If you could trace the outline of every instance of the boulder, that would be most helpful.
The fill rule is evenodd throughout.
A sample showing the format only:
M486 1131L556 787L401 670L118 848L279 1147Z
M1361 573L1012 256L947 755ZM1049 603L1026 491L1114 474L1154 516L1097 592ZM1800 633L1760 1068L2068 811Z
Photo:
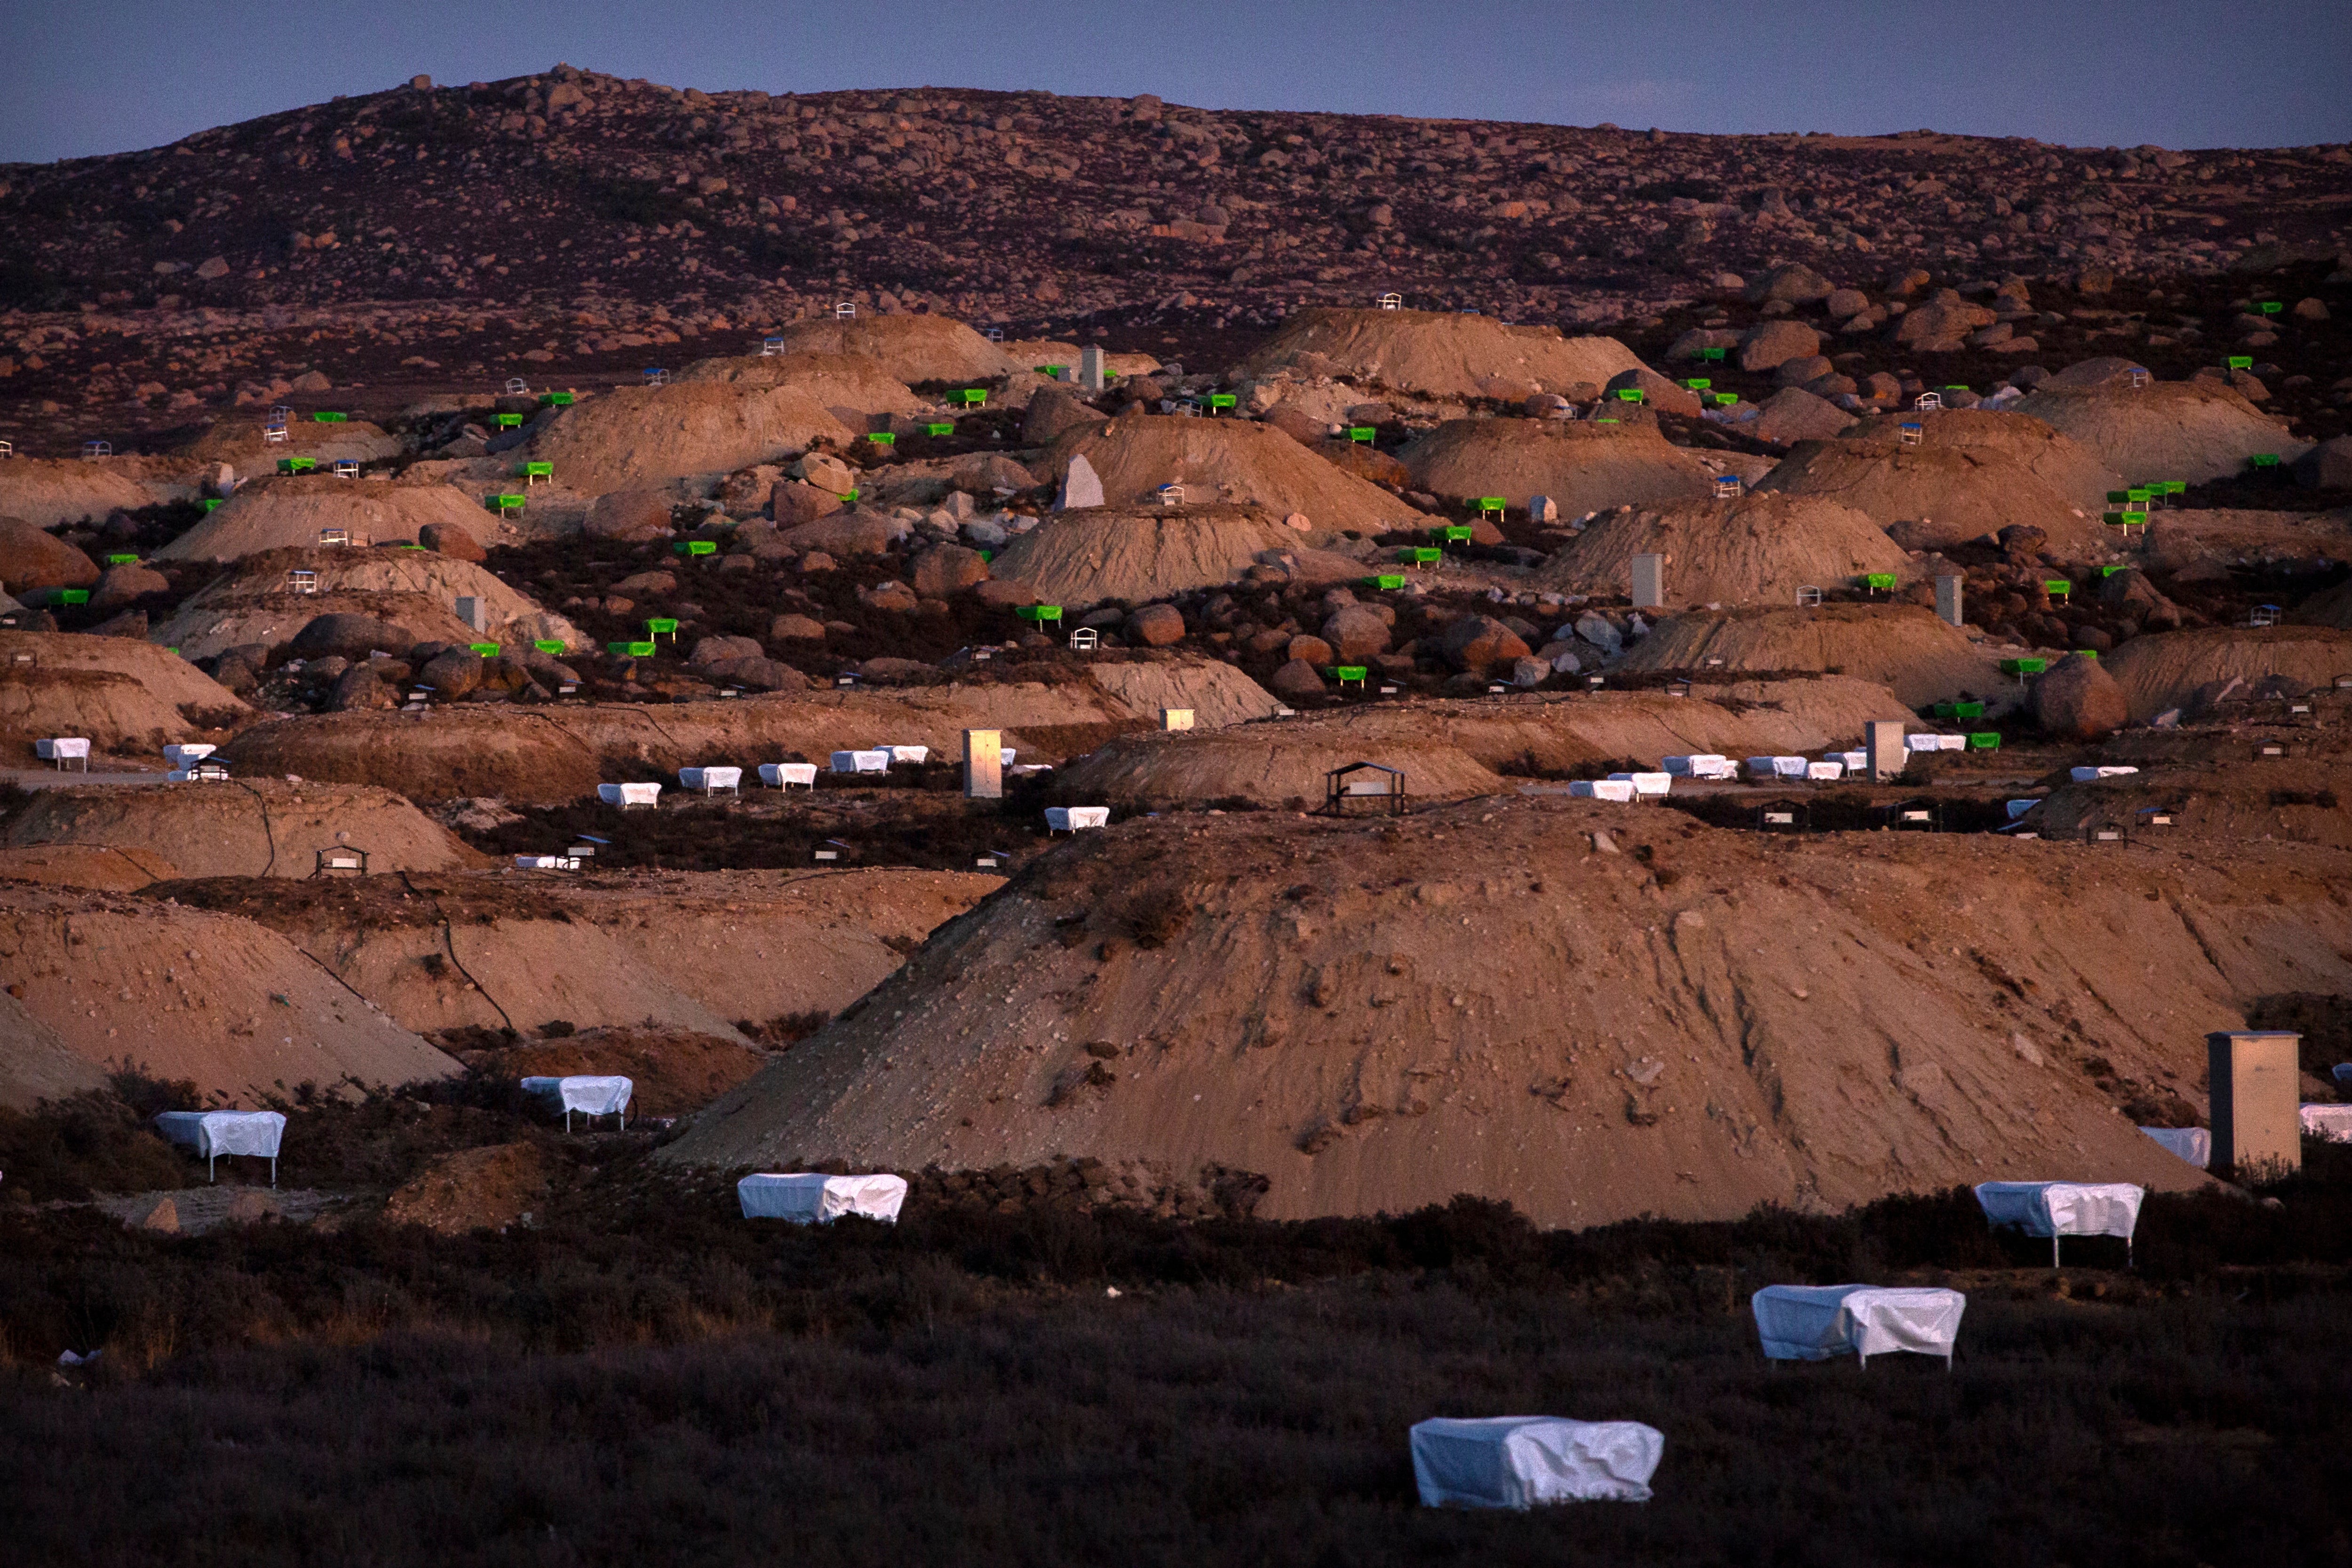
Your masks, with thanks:
M1030 447L1048 446L1066 432L1083 425L1108 422L1108 416L1090 407L1066 389L1052 385L1035 392L1029 402L1022 431L1022 444Z
M1341 662L1352 664L1364 663L1390 648L1391 630L1388 620L1370 605L1351 604L1339 607L1328 616L1320 629L1322 639L1332 647Z
M1755 374L1774 370L1791 360L1809 360L1820 355L1821 337L1814 329L1800 322L1784 319L1759 322L1742 336L1737 360L1742 369Z
M1748 433L1768 441L1782 444L1833 438L1853 422L1854 416L1822 397L1794 386L1781 389L1761 403L1757 418L1747 426Z
M1643 402L1647 406L1664 412L1695 418L1701 413L1701 404L1696 393L1645 367L1636 367L1618 373L1607 382L1604 391L1612 400L1620 391L1639 390L1643 395Z
M772 490L769 501L769 514L780 528L790 528L816 521L841 510L845 503L834 493L805 483L792 481L776 484Z
M1538 685L1554 673L1551 664L1541 658L1530 656L1513 660L1510 674L1511 684L1523 688L1529 688Z
M1993 323L1996 315L1990 309L1968 303L1953 289L1943 289L1921 305L1916 306L1896 319L1889 336L1895 344L1949 350L1959 347L1969 333Z
M1101 479L1088 459L1082 453L1071 458L1056 509L1066 510L1102 507L1106 502Z
M2352 435L2338 435L2315 446L2294 463L2292 470L2297 483L2307 487L2336 489L2352 488Z
M807 484L839 497L858 487L856 471L839 458L822 453L809 453L786 471Z
M784 613L774 618L769 629L768 639L772 642L796 641L823 642L827 634L823 623L810 617L795 613Z
M1303 661L1320 668L1327 667L1338 662L1334 647L1322 638L1311 635L1300 634L1289 637L1284 648L1288 659Z
M340 612L316 616L298 630L290 643L291 654L306 661L335 655L363 663L373 652L382 651L396 658L407 653L415 641L413 634L395 623L361 613Z
M942 543L922 552L912 560L909 574L913 590L922 598L943 599L957 591L985 580L990 575L987 562L974 550L961 546Z
M1138 608L1128 620L1126 632L1129 640L1151 647L1166 646L1181 641L1187 632L1181 613L1172 604L1156 603Z
M793 528L782 533L782 541L793 549L833 556L887 553L909 530L909 524L884 514L859 511L839 514ZM803 560L803 570L816 570Z
M1017 581L992 579L977 585L973 593L982 604L994 608L1012 608L1039 602L1038 596L1034 590Z
M717 635L703 637L698 640L688 660L690 666L702 666L733 660L764 657L764 648L756 639L740 636Z
M1812 269L1801 264L1791 263L1779 267L1745 285L1744 296L1748 303L1757 304L1781 301L1793 305L1828 298L1835 291L1835 287Z
M1529 655L1530 650L1521 637L1494 617L1466 614L1447 624L1439 639L1442 653L1459 670L1482 674L1496 664L1506 664Z
M671 498L666 492L646 490L618 490L599 497L590 505L583 528L587 538L622 541L641 541L663 538L671 528Z
M1324 695L1326 691L1324 678L1314 664L1301 659L1291 659L1276 670L1267 684L1275 695L1295 701Z
M88 555L33 524L18 517L0 517L0 586L18 595L32 588L89 588L100 580L100 570Z
M104 610L124 606L149 593L170 591L171 581L160 572L135 563L123 563L106 569L92 593L90 605L93 610Z
M2129 719L2128 706L2122 691L2099 661L2074 653L2062 659L2034 683L2030 697L2032 714L2043 731L2053 737L2075 740L2099 739L2121 727Z
M710 677L748 689L765 692L802 690L812 685L806 676L790 666L762 656L754 655L715 661L701 666L702 673ZM728 639L742 643L748 639Z
M336 682L328 705L334 712L389 709L398 705L399 694L389 685L376 666L390 662L363 659L351 665Z
M431 657L417 673L418 683L434 688L436 695L445 700L453 700L468 695L480 687L484 679L484 659L467 650L452 649Z
M480 563L487 559L487 552L473 534L460 527L429 522L419 529L418 539L425 549L461 560Z

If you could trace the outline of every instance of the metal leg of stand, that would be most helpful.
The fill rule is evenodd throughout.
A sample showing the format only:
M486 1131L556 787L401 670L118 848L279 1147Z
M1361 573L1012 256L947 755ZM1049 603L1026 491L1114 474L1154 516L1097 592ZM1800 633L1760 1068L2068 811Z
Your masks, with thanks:
M216 1155L208 1155L208 1184L213 1183L215 1179Z
M2053 1245L2053 1271L2061 1267L2061 1239L2054 1232L2052 1238Z

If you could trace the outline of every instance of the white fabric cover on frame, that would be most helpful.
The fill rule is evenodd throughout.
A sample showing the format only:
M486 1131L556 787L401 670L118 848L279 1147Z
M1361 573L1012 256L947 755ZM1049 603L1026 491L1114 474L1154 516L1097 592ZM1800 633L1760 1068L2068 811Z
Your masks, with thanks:
M1824 760L1809 763L1804 775L1810 780L1837 780L1843 777L1845 766L1842 760Z
M1586 1422L1550 1416L1502 1416L1474 1419L1432 1418L1411 1427L1410 1443L1417 1487L1423 1505L1522 1509L1539 1504L1585 1500L1647 1501L1653 1495L1648 1484L1663 1455L1664 1436L1654 1428L1636 1422Z
M2336 1142L2352 1142L2352 1104L2305 1103L2300 1106L2300 1123L2303 1133Z
M1635 795L1635 786L1630 779L1571 780L1570 790L1570 796L1624 803L1633 801Z
M287 1117L276 1112L210 1111L161 1113L154 1118L160 1134L168 1141L192 1147L198 1155L208 1159L226 1154L273 1158L278 1155Z
M1704 777L1702 769L1711 765L1723 763L1730 759L1719 754L1692 754L1664 757L1662 765L1668 773L1686 777Z
M656 806L662 785L655 782L631 782L627 783L600 783L598 787L599 799L602 802L625 809L632 806Z
M738 1182L739 1199L744 1218L778 1218L803 1224L824 1224L848 1214L895 1224L908 1187L902 1177L887 1174L829 1176L816 1173L767 1174L750 1175Z
M894 765L901 763L921 765L927 761L929 748L926 746L906 745L877 745L872 748L887 754Z
M2145 1190L2136 1185L2014 1182L1991 1182L1979 1185L1973 1189L1982 1209L1993 1226L2019 1226L2030 1236L2043 1238L2068 1236L2109 1236L2131 1239Z
M799 786L813 788L817 769L814 763L772 763L759 766L759 778L763 784L779 789Z
M1049 831L1072 831L1107 827L1109 808L1106 806L1085 807L1047 808L1045 812Z
M1948 1366L1967 1300L1962 1292L1938 1288L1885 1288L1856 1285L1820 1287L1773 1286L1756 1291L1750 1301L1765 1355L1775 1360L1821 1360L1853 1353L1865 1362L1872 1355L1906 1350L1942 1357Z
M164 746L163 752L170 768L182 769L214 754L217 747L208 743L184 743Z
M713 792L720 789L734 790L740 786L741 768L734 767L682 768L679 771L680 785L687 789Z
M624 1115L633 1093L633 1081L625 1076L575 1075L560 1077L526 1077L520 1082L523 1091L554 1100L562 1110L593 1115Z
M2182 1160L2200 1169L2210 1166L2211 1135L2210 1130L2203 1128L2174 1128L2141 1127L2141 1131Z
M1621 781L1632 783L1636 797L1665 796L1669 791L1673 776L1666 772L1644 772L1641 773L1613 773L1610 776L1611 781Z
M1801 779L1806 778L1811 764L1810 759L1801 756L1776 756L1772 759L1774 774L1780 778Z
M73 758L88 759L90 750L90 740L86 737L58 737L36 740L37 754L40 758L53 760Z
M830 770L835 773L884 772L890 766L890 753L886 750L835 750L831 754Z

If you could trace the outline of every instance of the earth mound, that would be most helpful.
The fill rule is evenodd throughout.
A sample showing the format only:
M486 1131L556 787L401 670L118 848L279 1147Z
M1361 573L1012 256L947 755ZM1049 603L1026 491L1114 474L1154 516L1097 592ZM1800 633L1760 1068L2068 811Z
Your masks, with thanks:
M2352 674L2352 632L2327 626L2288 625L2262 628L2209 627L2134 637L2105 659L2108 673L2123 690L2134 721L2145 724L2165 710L2187 706L2210 685L2217 696L2233 685L2241 690L2272 676L2283 676L2309 688L2331 688L2337 675Z
M157 491L170 487L142 484L111 460L88 462L21 457L0 463L0 517L17 517L47 530L81 521L100 522L115 510L135 510L171 497Z
M440 1156L390 1195L382 1215L386 1223L417 1225L438 1234L455 1236L477 1229L501 1229L519 1222L544 1202L562 1159L538 1143L523 1142L464 1149Z
M482 566L434 551L312 546L264 551L240 558L236 570L185 601L150 639L179 649L185 658L207 658L240 643L283 643L316 615L338 612L360 612L404 625L418 639L468 643L483 640L527 650L537 640L561 641L568 651L585 646L582 633L564 617L547 611ZM486 619L480 632L457 619L453 606L459 596L478 599ZM314 574L316 591L294 592L289 576L298 570Z
M2137 841L2152 845L2193 842L2208 848L2223 841L2297 842L2352 851L2352 813L2343 809L2336 792L2347 780L2342 758L2288 758L2251 760L2242 741L2233 758L2144 765L2139 774L2059 785L2027 818L2027 825L2051 839L2083 839L2099 831L2120 829Z
M622 1075L633 1080L630 1115L673 1116L694 1111L752 1076L765 1061L765 1055L737 1040L672 1028L606 1026L517 1046L493 1053L499 1070L515 1076Z
M1286 370L1318 373L1433 397L1518 399L1534 392L1563 393L1582 382L1599 389L1622 371L1647 368L1626 346L1609 337L1566 337L1555 327L1513 326L1479 315L1405 310L1314 308L1296 312L1272 339L1247 357L1232 373L1235 379Z
M252 1102L307 1082L331 1088L349 1077L368 1084L397 1084L455 1074L457 1063L362 1001L279 935L250 920L148 899L19 885L0 907L0 967L10 990L21 986L23 1010L62 1040L82 1061L100 1069L126 1060L159 1078L192 1080L201 1094ZM15 1060L18 1049L15 1034L0 1027L0 1059Z
M417 542L421 528L432 524L456 528L485 544L497 542L498 522L478 498L446 484L408 484L311 475L271 477L250 481L196 526L153 554L155 559L229 561L272 549L318 547L326 530L343 529L354 545L385 545Z
M320 852L348 849L367 851L369 873L442 870L483 864L486 861L400 796L365 786L254 779L227 783L63 786L37 790L0 826L0 845L15 848L64 844L118 847L133 857L159 857L184 877L310 877L318 872Z
M1088 677L1112 699L1145 723L1157 725L1164 709L1191 710L1196 730L1216 729L1271 716L1279 705L1274 695L1238 669L1221 661L1191 656L1172 657L1164 653L1153 657L1131 657L1123 661L1092 661L1087 665Z
M279 719L250 729L219 754L236 775L296 776L379 787L421 801L482 796L547 804L591 795L608 776L596 753L561 726L506 705L492 708L457 705L435 711L424 721L396 714L352 712Z
M1072 460L1083 455L1099 477L1106 503L1114 507L1156 505L1160 486L1181 484L1188 502L1261 507L1278 515L1303 514L1316 530L1372 533L1426 525L1427 517L1392 494L1338 468L1275 427L1240 420L1129 414L1109 422L1070 430L1055 442L1047 459L1055 483L1066 479Z
M1925 413L1894 413L1866 417L1841 434L1843 438L1882 443L1898 442L1902 423L1919 423L1922 447L1955 447L1981 452L2010 465L2021 466L2073 505L2095 512L2105 507L2106 492L2124 486L2122 476L2083 445L2033 416L2011 410L1958 409Z
M1629 649L1617 668L1629 672L1679 671L1826 672L1885 686L1909 709L1958 698L1982 699L1998 711L2018 701L2017 682L2000 674L1997 659L1929 611L1910 605L1829 604L1814 608L1766 609L1717 614L1691 613L1666 619Z
M1326 725L1283 721L1207 733L1153 733L1115 737L1078 763L1063 781L1075 797L1135 806L1244 800L1262 806L1317 810L1325 802L1328 773L1360 760L1402 769L1411 800L1451 799L1496 793L1507 788L1506 781L1455 746L1421 732L1420 727L1406 721L1381 727Z
M940 315L864 316L846 320L825 318L794 323L781 330L784 354L850 355L877 361L887 373L906 384L987 382L1019 373L1028 369L964 323Z
M401 455L400 441L375 424L359 420L317 422L307 414L287 419L283 442L270 442L264 430L272 422L264 414L238 411L221 417L180 448L176 455L207 464L229 463L239 476L273 472L279 459L295 455L315 458L322 467L338 461L375 462Z
M105 1075L100 1065L77 1053L58 1035L8 992L0 989L0 1106L27 1111L43 1100L59 1100L75 1093L105 1086Z
M1330 536L1288 528L1280 514L1259 507L1227 505L1168 507L1149 504L1084 508L1050 515L1035 528L1017 537L991 559L992 576L1019 581L1045 601L1084 607L1109 599L1139 602L1170 598L1185 591L1230 583L1250 569L1262 552L1309 548Z
M157 882L177 880L180 871L161 855L138 846L62 844L0 848L0 880L37 883L108 892L136 892Z
M2352 630L2352 579L2305 600L2289 617L2294 623Z
M110 752L155 753L162 745L246 721L253 716L249 706L166 647L126 638L0 630L0 738L21 743L60 735L89 737L96 748ZM26 654L34 661L27 666L16 662Z
M882 368L873 358L859 354L804 352L775 355L750 355L707 359L692 363L674 380L682 383L719 383L745 387L789 386L801 391L836 414L919 413L932 406Z
M2123 1180L2173 1190L2202 1181L2116 1113L2141 1095L2196 1093L2207 1029L2232 1027L2257 996L2352 984L2352 913L2333 901L2345 857L2303 845L2221 866L1981 838L1872 833L1770 841L1638 809L1509 798L1349 822L1261 813L1127 822L1045 856L972 916L940 931L898 977L701 1113L659 1158L728 1170L837 1159L882 1169L1028 1167L1062 1155L1256 1172L1268 1180L1261 1218L1400 1212L1466 1192L1510 1202L1542 1226L1588 1226L1628 1218L1735 1218L1762 1201L1816 1210L1992 1178ZM2076 996L2090 986L2107 1003L2057 1027L2016 1014L2015 995Z
M1550 497L1563 522L1614 506L1655 504L1711 497L1717 465L1697 452L1670 445L1654 422L1637 417L1617 424L1509 418L1449 421L1415 439L1399 454L1419 488L1453 500L1500 495L1513 510L1525 509L1536 495Z
M2070 558L2106 548L2096 514L2065 497L2021 462L1995 447L1972 444L1926 444L1905 447L1889 433L1798 443L1784 460L1754 487L1760 493L1829 498L1867 515L1906 549L1942 550L2021 523L2041 528L2048 537L2048 549Z
M2270 452L2290 465L2313 444L2295 438L2232 388L2209 377L2180 382L2156 382L2136 389L2123 383L2087 388L2038 388L2019 402L2015 411L2040 420L2067 436L2131 484L2158 479L2179 479L2197 483L2242 474L2251 456Z
M848 444L856 434L809 392L795 386L751 387L708 382L656 387L624 387L567 408L541 427L523 450L529 460L551 463L553 482L574 494L592 497L626 488L661 486L675 480L711 478L753 465L786 460L820 443Z
M1868 574L1914 575L1910 556L1865 514L1825 497L1761 493L1733 501L1696 501L1604 514L1536 571L1535 586L1579 594L1622 594L1629 590L1634 554L1664 554L1665 596L1669 603L1792 604L1801 587L1842 588Z

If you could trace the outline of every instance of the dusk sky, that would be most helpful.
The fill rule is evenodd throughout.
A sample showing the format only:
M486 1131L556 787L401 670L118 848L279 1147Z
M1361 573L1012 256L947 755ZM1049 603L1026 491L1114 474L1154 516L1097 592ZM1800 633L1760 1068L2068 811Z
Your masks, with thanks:
M906 0L550 5L488 0L250 5L187 0L88 0L73 5L19 5L0 27L0 162L38 162L163 144L205 127L395 85L421 71L443 84L497 79L569 64L677 86L794 91L927 86L1126 96L1148 91L1189 105L1628 125L1708 132L1948 131L2093 146L2299 145L2352 139L2352 5L2339 0L2231 4L2197 0L1784 5L1468 0L1449 4L1319 3L934 4Z

